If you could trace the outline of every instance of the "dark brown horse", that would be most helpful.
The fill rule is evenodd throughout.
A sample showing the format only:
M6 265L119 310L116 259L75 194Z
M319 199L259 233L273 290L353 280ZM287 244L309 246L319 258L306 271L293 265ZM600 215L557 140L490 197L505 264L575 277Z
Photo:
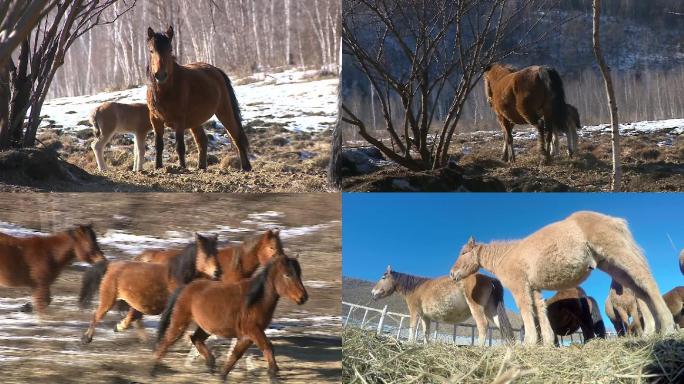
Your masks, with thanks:
M29 287L33 289L33 302L38 311L43 311L51 301L50 286L56 279L63 268L75 259L92 264L105 259L98 245L95 233L91 225L81 225L70 230L46 236L33 236L21 238L0 233L0 286L9 287Z
M548 163L550 159L549 146L553 132L570 132L567 128L567 113L564 90L561 78L555 69L543 66L531 66L519 70L509 65L494 63L487 67L484 74L485 93L489 104L497 116L498 121L503 131L504 141L502 160L509 162L515 162L512 131L514 124L530 124L537 128L538 149L544 163ZM568 138L569 153L573 152L576 144L576 135L569 133Z
M188 283L197 277L219 278L221 272L216 257L216 238L196 234L194 243L190 244L183 249L178 257L174 258L166 265L131 261L118 261L107 264L99 264L84 274L79 301L81 307L86 307L90 302L95 292L100 288L99 305L93 316L90 326L82 338L83 343L91 342L97 325L118 300L124 300L132 309L124 319L116 325L115 331L121 331L129 327L133 321L142 332L142 314L158 315L162 312L171 293L178 287Z
M179 65L172 54L171 42L174 35L173 27L169 27L165 34L153 32L152 28L148 28L147 41L150 57L147 71L149 80L147 91L147 103L150 110L150 117L155 134L156 156L156 168L162 167L164 125L171 127L175 133L177 152L181 168L185 166L185 150L184 133L189 127L199 151L199 169L207 169L207 137L201 125L215 114L225 127L238 151L240 157L242 169L246 171L252 170L248 156L249 144L242 122L242 118L235 93L229 78L222 70L205 63L195 63L184 65Z
M300 305L307 301L308 295L301 279L301 268L297 260L282 254L271 259L268 264L253 277L243 280L238 283L229 283L205 280L196 280L174 293L165 309L159 324L158 339L159 343L155 352L155 363L152 373L153 375L170 346L176 342L193 322L199 326L191 337L192 342L206 361L207 365L213 373L215 365L215 359L204 342L211 333L222 337L238 339L222 371L222 376L224 380L235 364L251 344L255 343L262 352L269 365L269 374L275 375L278 370L271 343L263 332L270 323L279 298L283 296Z
M605 328L598 305L595 299L586 295L585 291L579 287L559 291L552 297L546 300L547 310L547 315L556 337L555 344L559 345L558 336L566 336L575 333L578 329L582 330L585 343L589 340L595 337L605 338L606 334Z

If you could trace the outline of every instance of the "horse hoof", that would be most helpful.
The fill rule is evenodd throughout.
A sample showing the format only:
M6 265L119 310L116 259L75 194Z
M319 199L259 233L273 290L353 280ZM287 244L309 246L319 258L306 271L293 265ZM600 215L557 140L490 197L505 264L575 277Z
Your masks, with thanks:
M92 342L92 336L90 336L86 334L84 334L81 339L83 345L84 344L90 344L88 343Z

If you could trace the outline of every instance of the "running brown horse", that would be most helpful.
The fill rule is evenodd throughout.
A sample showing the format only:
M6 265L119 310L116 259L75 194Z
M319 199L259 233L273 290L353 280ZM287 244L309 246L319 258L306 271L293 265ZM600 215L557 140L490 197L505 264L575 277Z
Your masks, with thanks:
M568 117L562 80L555 69L544 66L531 66L519 70L509 65L498 63L493 63L486 68L484 74L484 83L487 100L496 115L504 136L504 142L502 160L508 162L515 162L512 131L514 124L527 124L535 126L537 130L538 149L542 159L542 163L548 163L550 159L549 144L552 132L567 132L569 153L574 152L576 145L576 131L568 128Z
M559 291L553 296L546 301L547 309L547 314L552 328L556 336L555 344L559 346L559 341L558 336L564 336L571 335L581 328L585 344L589 340L595 337L606 338L606 333L605 328L598 305L595 299L586 295L585 291L580 287L576 287Z
M134 321L143 340L145 338L142 326L142 315L158 315L162 312L171 293L178 287L188 283L198 277L219 278L221 273L217 258L216 237L207 237L196 234L194 243L187 245L177 258L173 258L167 265L130 261L119 261L97 265L84 274L79 301L81 307L86 307L90 302L95 292L100 288L99 305L93 316L90 326L82 338L83 343L90 343L95 331L95 327L119 299L124 301L135 311L129 311L128 316L115 326L115 331L121 331L129 327Z
M278 370L271 343L263 332L270 323L279 299L282 295L300 306L307 301L308 295L301 279L301 268L297 260L282 254L273 258L254 276L236 283L228 283L221 281L196 280L174 293L165 309L159 324L158 337L159 342L155 352L155 362L152 372L153 376L170 346L176 342L193 321L198 327L190 339L204 358L209 369L213 372L215 365L215 358L204 343L211 333L222 337L238 339L225 365L221 375L224 380L235 364L252 343L256 344L268 362L270 375L275 375Z
M624 286L613 279L611 282L610 290L605 302L605 312L609 319L613 324L618 336L623 336L627 335L638 336L643 332L642 319L638 309L638 305L635 294L631 289Z
M156 168L162 168L163 139L164 127L169 126L174 130L180 166L185 168L185 149L184 133L189 127L199 151L198 169L207 169L207 137L202 125L215 114L226 129L239 153L242 169L246 171L252 170L248 156L249 143L244 129L237 99L230 80L223 71L211 65L202 62L183 65L179 65L172 54L171 42L174 35L173 27L169 27L165 34L154 32L152 28L147 29L147 44L150 56L147 72L149 82L147 90L147 103L150 110L150 118L155 134L156 156Z
M475 274L463 280L461 284L454 284L448 276L444 276L431 279L411 275L395 271L389 265L385 272L370 292L375 300L387 297L397 291L404 299L408 307L410 316L410 329L409 340L414 341L417 322L421 320L423 332L423 341L428 342L429 325L431 321L456 324L466 320L472 316L475 321L478 331L478 344L484 345L489 322L499 328L504 338L510 342L514 342L514 335L505 308L503 298L503 287L497 279L481 274Z
M43 311L51 301L50 286L56 279L63 268L75 259L90 264L106 260L99 247L95 233L91 225L80 225L72 229L46 236L15 237L5 234L0 234L0 286L9 287L29 287L33 289L33 304L39 312ZM29 311L31 307L29 303L25 308Z

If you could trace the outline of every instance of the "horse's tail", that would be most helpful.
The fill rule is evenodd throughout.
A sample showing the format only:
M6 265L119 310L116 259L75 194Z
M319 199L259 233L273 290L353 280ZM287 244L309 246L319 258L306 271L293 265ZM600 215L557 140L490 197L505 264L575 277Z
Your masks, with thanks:
M238 144L247 151L249 151L249 144L243 125L242 121L242 117L237 98L233 87L231 81L225 72L219 69L219 70L223 77L230 97L231 102L231 106L236 123L238 127Z
M602 338L606 338L606 331L605 327L598 305L597 301L592 297L587 297L589 309L591 316L593 327L594 334L598 337Z
M79 306L81 308L87 308L90 304L95 293L99 290L100 284L108 268L108 260L103 260L96 263L85 272L82 278L82 282L78 300Z
M167 302L166 306L161 314L158 326L157 339L157 343L163 339L166 332L170 324L173 309L178 298L184 286L178 286L174 291L169 298Z
M502 335L505 339L513 343L515 339L512 327L509 320L504 303L504 290L502 285L499 280L495 279L492 284L493 284L493 291L492 293L496 302L496 310L499 324L499 328Z
M550 123L555 131L566 131L567 119L566 101L564 89L561 77L555 69L545 66L540 68L540 79L544 82L545 86L551 95L551 106L552 112L551 121L546 123Z

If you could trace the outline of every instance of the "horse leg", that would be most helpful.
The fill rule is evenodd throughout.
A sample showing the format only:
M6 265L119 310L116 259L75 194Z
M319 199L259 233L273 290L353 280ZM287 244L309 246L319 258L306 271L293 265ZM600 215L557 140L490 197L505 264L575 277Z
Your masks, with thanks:
M213 355L207 347L205 343L206 339L210 336L201 328L199 326L190 338L192 344L196 347L198 352L204 357L206 365L209 369L210 373L214 374L215 368L215 359Z
M549 345L553 344L555 338L555 334L548 318L547 314L546 303L540 291L533 291L534 298L534 302L541 331L543 344Z
M50 288L48 284L41 284L34 289L32 294L33 298L34 306L39 313L43 312L50 303L51 299Z
M162 340L158 344L154 354L154 363L152 368L151 375L154 376L162 358L163 358L168 350L177 340L181 338L192 321L192 315L189 309L183 309L180 303L177 302L172 313L170 323Z
M268 372L270 376L275 376L279 369L276 362L274 355L273 348L272 344L263 331L259 329L252 336L253 341L257 346L263 353L264 357L268 362L269 367Z
M478 332L478 345L484 346L486 341L486 336L488 328L488 316L485 312L485 308L478 303L474 303L470 307L472 316L475 321ZM495 308L494 310L494 316L496 316Z
M538 340L538 335L534 319L534 309L532 301L530 289L526 286L520 286L515 290L511 290L515 301L520 311L525 330L524 343L529 344L536 344Z
M424 344L428 344L429 334L429 329L430 321L431 320L427 319L423 314L420 319L421 319L421 323L423 331L423 340Z
M120 322L115 325L114 330L116 332L121 332L129 328L131 323L138 317L138 318L142 316L142 314L136 310L132 308L130 308L126 315Z
M548 150L546 146L545 133L545 123L543 119L538 119L535 125L537 129L538 149L542 158L541 159L541 164L548 164L550 161L550 156Z
M198 163L198 169L207 169L207 152L208 142L206 133L202 127L197 127L191 128L191 132L195 143L197 147L199 152Z
M155 168L158 169L162 168L162 163L164 143L163 137L164 133L164 123L162 120L152 117L151 118L151 122L153 126L154 133L155 139L155 143L156 157Z
M105 147L112 137L114 133L113 131L106 134L103 132L101 132L101 136L94 139L91 145L99 171L105 171L107 167L104 158L103 152Z
M629 334L629 316L625 310L621 307L615 307L615 314L616 318L614 324L616 327L616 332L620 333L622 330L622 336ZM619 330L617 324L619 325L620 329Z
M104 286L100 288L99 304L97 309L94 314L89 327L83 335L82 338L82 343L86 344L91 342L94 334L96 325L100 322L109 310L113 307L116 302L117 297L116 294L116 290L113 284L103 284Z
M414 342L416 338L416 331L418 316L415 312L410 312L410 325L409 342Z
M234 145L236 146L241 162L242 170L248 171L252 170L248 155L248 151L249 145L248 140L243 128L236 123L237 120L229 103L222 103L219 107L216 113L217 117L224 126L228 132Z
M185 145L184 134L185 128L182 126L176 126L175 129L176 147L177 153L179 160L179 164L181 168L186 168L185 155L185 149L186 151Z
M146 133L137 132L135 135L135 147L134 168L134 172L139 172L143 170L143 168L145 157L145 149Z
M230 355L226 361L223 370L220 377L225 381L226 377L233 368L237 361L241 358L244 353L253 342L248 338L241 338L243 339L238 339Z
M502 161L507 162L509 161L508 143L508 139L509 131L507 128L505 119L499 116L498 121L502 131L503 137L503 138Z

